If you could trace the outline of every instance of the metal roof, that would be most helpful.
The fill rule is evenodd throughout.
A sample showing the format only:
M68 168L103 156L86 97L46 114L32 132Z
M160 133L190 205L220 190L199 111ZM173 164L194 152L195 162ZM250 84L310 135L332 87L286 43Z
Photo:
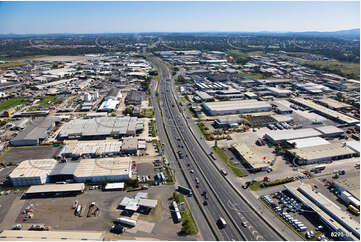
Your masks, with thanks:
M9 177L12 178L20 178L33 177L37 177L47 175L51 172L53 168L57 163L57 161L53 159L40 159L38 160L27 160L23 161L10 173Z
M84 183L74 183L70 184L53 184L37 185L31 186L26 192L26 194L42 193L53 192L69 192L84 191L85 187Z
M104 188L105 190L112 189L124 189L124 184L125 186L124 182L120 182L118 183L110 183L106 184L105 188Z
M65 240L78 241L82 240L95 241L102 241L103 237L101 232L85 231L40 231L18 230L4 230L0 235L0 240L21 241L19 240L26 241L42 241L46 240L55 241Z
M319 145L330 144L328 141L320 137L312 137L308 138L300 139L288 140L288 143L293 143L295 144L295 148L301 148L315 146Z
M304 128L306 129L286 130L280 130L268 131L266 134L268 137L275 141L279 141L304 138L312 137L321 136L321 133L318 131L312 128Z
M345 132L341 129L335 126L329 125L331 126L327 126L315 127L317 128L314 128L322 133L327 135L328 134L336 134Z
M140 199L138 203L139 207L140 206L151 208L155 208L157 205L158 200L157 202L157 200L147 199Z
M69 162L65 163L60 163L56 164L49 175L51 176L60 175L70 175L74 174L74 173L76 169L79 164L79 162Z

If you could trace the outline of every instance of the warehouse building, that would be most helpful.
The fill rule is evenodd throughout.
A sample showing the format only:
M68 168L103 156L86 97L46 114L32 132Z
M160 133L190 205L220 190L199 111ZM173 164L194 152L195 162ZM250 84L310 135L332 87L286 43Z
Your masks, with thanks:
M247 145L243 143L239 144L236 144L232 146L234 154L236 155L238 159L240 159L247 169L248 169L252 172L254 172L266 170L269 168L269 164L265 162L265 161L264 157L261 157L257 152L253 152L251 148Z
M117 100L110 99L103 101L97 111L102 112L113 112L118 106L120 102Z
M213 101L214 99L214 98L205 92L201 91L195 91L195 94L199 97L200 101L205 102L209 101Z
M318 215L320 219L326 226L326 228L333 232L339 232L340 235L339 240L353 240L358 241L360 238L359 230L360 224L355 221L356 220L351 219L349 215L333 202L327 198L319 192L313 190L311 185L307 184L298 181L293 183L290 183L284 186L292 195L304 204L309 211L314 213ZM350 231L350 237L348 233L344 231Z
M323 134L318 131L312 128L304 128L306 129L288 130L279 130L269 131L263 136L273 144L280 144L280 143L288 140L292 140L306 138L321 136Z
M48 180L48 176L56 165L57 161L53 159L41 159L39 160L26 160L19 163L17 167L10 173L9 178L13 186L23 186L38 185L45 184Z
M266 102L262 101L248 100L241 100L237 101L231 101L211 102L202 104L204 110L207 114L212 116L219 115L242 114L246 113L263 112L267 112L272 110L272 108L270 104Z
M79 163L77 162L68 162L64 163L57 163L52 170L48 176L48 182L53 183L60 182L73 181L74 179L74 173Z
M30 126L26 128L22 131L14 138L10 141L10 144L14 146L26 146L37 145L39 144L48 137L49 133L55 128L57 121L58 123L61 119L62 118L54 117L48 117L44 118L39 118L33 121L31 126Z
M83 183L73 183L71 184L53 184L39 185L31 186L23 195L27 198L42 197L63 196L75 196L84 192L85 188L85 184Z
M144 128L144 124L145 120L134 117L124 116L126 117L103 117L88 119L75 119L71 121L64 125L58 136L59 139L85 139L89 140L94 139L104 139L107 137L119 137L135 135L142 132Z
M337 100L330 98L322 98L324 99L317 100L317 102L324 106L333 110L341 110L346 108L350 108L351 106L351 105L337 101Z
M20 230L4 230L0 235L0 240L19 241L59 241L63 240L68 241L103 241L103 237L101 232L85 231L42 231Z
M105 102L106 101L111 99L112 100L119 100L123 97L122 96L121 92L119 88L111 88L108 93L104 98Z
M141 105L142 97L141 93L133 90L129 92L128 93L125 99L125 104L128 105L135 105L133 106Z
M69 143L64 146L60 152L59 151L58 157L74 158L85 157L93 157L91 158L100 157L118 155L121 153L122 142L120 141L108 141L104 142L83 142Z
M118 157L116 158L87 159L80 160L79 164L76 169L74 173L74 180L77 182L114 182L123 181L132 177L132 172L131 168L132 162L130 157Z
M326 126L316 127L315 129L322 133L322 135L320 136L327 138L334 138L342 135L345 132L341 129L336 127L337 126L333 126L329 125L331 126Z
M312 146L296 149L291 149L287 151L288 154L294 157L296 162L300 165L306 165L310 164L327 162L337 160L345 159L353 157L357 155L357 152L346 146L338 143L330 143L332 144L327 144Z
M292 140L288 140L287 143L296 145L295 146L295 148L300 148L316 146L320 145L329 144L330 144L328 141L320 137L310 137L312 138L296 139Z
M289 97L292 93L292 91L284 89L277 88L273 87L268 87L267 89L273 96L280 97Z
M359 155L360 157L360 141L347 141L346 144L346 146L355 151L358 157Z
M301 98L296 98L289 100L292 102L304 107L310 108L312 110L316 113L321 115L325 117L345 125L349 126L360 123L359 122L359 120L355 119L343 114L315 103L309 100L308 100Z

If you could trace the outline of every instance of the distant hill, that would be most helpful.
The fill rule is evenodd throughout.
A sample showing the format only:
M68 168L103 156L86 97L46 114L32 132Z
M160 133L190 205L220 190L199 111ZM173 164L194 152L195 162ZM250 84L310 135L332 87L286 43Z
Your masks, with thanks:
M256 35L281 36L293 36L316 37L330 37L346 39L353 40L360 40L360 29L358 28L356 29L345 30L326 32L313 31L299 32L273 32L269 31L251 32L244 32L240 31L236 32L226 32L220 31L208 32L155 32L133 33L100 33L88 34L66 33L44 34L11 34L13 33L5 34L0 34L0 38L15 38L38 37L64 37L95 36L102 36L125 35L142 35L146 34L147 35L151 34L158 35L171 35L175 34L204 35L212 36L213 35L236 34L243 34L255 36Z

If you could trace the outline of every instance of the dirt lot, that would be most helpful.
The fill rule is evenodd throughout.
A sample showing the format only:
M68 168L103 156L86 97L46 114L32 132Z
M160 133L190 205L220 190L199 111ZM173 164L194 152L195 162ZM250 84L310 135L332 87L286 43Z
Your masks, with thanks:
M60 151L61 147L43 146L40 146L36 147L17 147L13 148L6 153L1 159L5 162L10 162L14 164L18 163L24 160L31 159L50 159L52 158Z
M105 231L105 239L131 239L140 238L144 240L148 238L166 240L193 240L196 238L186 237L179 237L177 233L180 232L181 224L174 224L169 207L171 197L174 190L174 186L162 185L155 187L151 187L146 191L149 199L158 199L158 206L147 215L136 213L132 214L137 218L137 224L134 228L128 229L121 235L112 234L108 232L112 225L115 218L120 217L122 210L118 209L118 205L125 196L134 197L139 191L127 192L118 191L106 192L95 190L87 191L83 194L73 197L67 197L36 199L26 199L22 211L27 204L33 203L34 218L23 223L22 216L20 213L15 222L24 224L24 228L37 223L49 225L55 230L78 230L101 231ZM96 217L86 217L88 205L94 201L100 209L100 214ZM75 198L82 206L86 206L86 209L82 211L82 217L75 216L72 207Z

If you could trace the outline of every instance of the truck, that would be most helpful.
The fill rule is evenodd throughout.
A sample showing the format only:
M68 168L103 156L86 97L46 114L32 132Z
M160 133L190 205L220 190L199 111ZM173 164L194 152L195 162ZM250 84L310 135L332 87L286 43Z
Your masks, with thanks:
M191 189L181 186L178 186L178 190L177 188L178 192L179 192L188 196L192 196L192 194L193 194Z
M312 168L311 171L314 172L319 172L323 171L326 167L327 166L319 166Z
M217 222L220 228L225 228L227 224L225 220L223 219L225 218L220 217Z
M174 213L175 212L177 218L177 222L181 222L181 214L179 210L176 202L174 201L173 200L172 205L174 209Z
M136 227L136 221L131 219L125 218L116 218L114 221L114 223L118 224L122 224L134 227L135 225Z

